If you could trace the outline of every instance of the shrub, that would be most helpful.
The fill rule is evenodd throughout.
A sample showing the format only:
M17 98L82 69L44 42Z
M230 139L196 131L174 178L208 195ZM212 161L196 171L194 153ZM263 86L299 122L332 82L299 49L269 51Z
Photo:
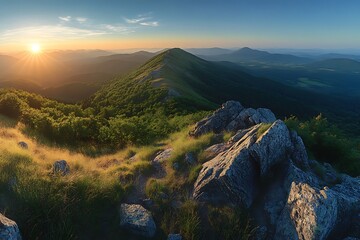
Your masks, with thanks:
M308 121L300 122L296 117L292 117L285 120L285 122L290 129L296 130L303 140L309 152L309 154L318 160L331 163L333 165L339 170L352 175L360 175L360 149L358 140L350 138L343 133L335 126L329 123L326 118L323 118L322 115L318 115L318 116Z

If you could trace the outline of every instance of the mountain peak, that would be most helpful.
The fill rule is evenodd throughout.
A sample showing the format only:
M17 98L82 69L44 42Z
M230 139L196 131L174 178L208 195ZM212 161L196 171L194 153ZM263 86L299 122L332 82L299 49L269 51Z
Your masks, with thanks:
M180 48L172 48L165 51L161 54L160 53L159 57L164 64L167 65L173 63L177 65L181 65L187 63L185 64L194 63L204 62L206 61L202 59Z

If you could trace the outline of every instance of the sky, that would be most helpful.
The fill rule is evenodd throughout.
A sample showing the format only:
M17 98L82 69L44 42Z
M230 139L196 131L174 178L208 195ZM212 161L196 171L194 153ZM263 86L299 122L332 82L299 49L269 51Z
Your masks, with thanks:
M333 49L360 49L360 1L354 0L241 0L234 1L218 0L96 0L64 0L60 1L50 0L0 0L0 52L21 51L27 49L34 43L40 44L43 49L102 49L159 48L180 47L184 48L199 47L216 47L233 48L246 46L256 48L279 48L310 49L314 48Z

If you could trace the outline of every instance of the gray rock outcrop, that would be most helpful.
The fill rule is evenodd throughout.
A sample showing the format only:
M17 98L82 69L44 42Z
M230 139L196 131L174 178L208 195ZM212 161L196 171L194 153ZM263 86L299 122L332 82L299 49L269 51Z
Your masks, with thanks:
M126 229L134 234L150 238L154 236L156 231L156 226L151 214L151 213L140 205L134 204L121 204L120 209L120 226Z
M313 188L309 185L305 183L301 183L297 184L293 181L286 205L280 218L277 223L276 234L275 233L276 239L298 239L302 240L313 239L325 239L333 228L337 219L338 206L336 196L331 190L326 187L320 190L320 189Z
M259 108L260 109L244 108L239 102L233 101L229 101L224 103L221 108L217 110L210 116L204 119L197 123L195 127L189 134L196 137L209 132L219 133L224 130L231 131L236 131L240 129L245 129L260 123L270 123L276 120L275 116L269 109Z
M173 151L173 149L171 148L169 148L159 152L152 161L154 162L152 163L158 164L162 163L166 161L170 158Z
M257 190L257 181L261 175L265 175L273 166L283 161L287 161L292 148L292 144L289 132L286 126L281 120L277 120L260 136L257 135L261 124L256 125L247 130L246 132L242 131L243 136L235 142L231 138L229 142L233 142L231 147L220 153L213 159L205 163L194 186L194 190L193 197L198 200L217 204L230 203L247 207L248 208L252 203Z
M4 215L0 214L0 239L3 240L20 240L22 239L21 236L19 229L17 225L14 221L10 219L5 217Z
M255 110L243 108L238 102L228 102L211 116L199 122L190 134L195 137L211 131L218 133L222 131L237 130L228 142L216 144L206 149L204 153L208 161L203 164L193 189L193 199L205 203L237 206L249 208L265 230L265 234L257 234L258 240L263 235L268 239L342 239L346 237L360 237L360 183L360 179L337 173L330 164L309 160L303 141L294 131L290 131L282 120L275 120L271 111L262 109ZM320 165L323 171L317 171Z

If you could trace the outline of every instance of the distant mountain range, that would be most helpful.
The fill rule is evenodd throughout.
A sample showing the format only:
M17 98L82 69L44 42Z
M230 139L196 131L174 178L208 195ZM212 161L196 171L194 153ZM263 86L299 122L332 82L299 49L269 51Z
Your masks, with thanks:
M143 64L156 54L145 52L138 52L131 54L113 54L110 52L99 50L93 50L89 51L83 50L78 51L57 51L48 53L44 53L38 57L24 53L18 54L16 58L4 55L0 55L0 87L11 87L41 94L48 97L68 102L80 101L94 94L103 84L117 76L126 74L135 69Z
M173 99L172 106L176 105L180 108L190 109L209 109L229 99L239 100L249 106L257 107L262 106L269 107L282 116L294 114L301 116L315 115L320 112L332 111L333 106L347 104L346 100L309 91L294 87L288 86L266 78L255 77L242 71L237 65L223 62L212 62L204 60L180 49L170 49L154 57L141 67L125 77L116 79L106 85L94 95L89 105L94 106L98 109L111 108L116 110L118 114L133 115L141 112L146 108L168 99ZM135 112L127 112L120 106L130 106Z
M233 52L225 54L208 56L201 56L205 59L213 61L228 61L237 63L246 62L256 62L270 64L303 64L311 62L312 60L308 58L300 57L288 54L275 54L264 51L256 50L246 47Z
M359 73L360 75L360 62L352 59L340 58L337 58L333 59L328 59L315 62L308 64L307 67L324 70L327 71L338 71L350 73Z

